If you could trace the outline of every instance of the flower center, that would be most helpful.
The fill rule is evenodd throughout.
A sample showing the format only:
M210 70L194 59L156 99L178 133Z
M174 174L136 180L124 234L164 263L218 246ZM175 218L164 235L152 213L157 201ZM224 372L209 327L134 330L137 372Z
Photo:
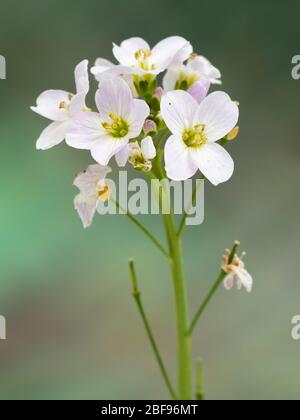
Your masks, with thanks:
M111 113L109 116L111 120L111 122L102 122L102 125L108 134L114 138L122 138L126 136L128 134L129 130L129 124L121 117L116 116L116 115Z
M153 64L149 63L149 57L151 57L153 51L149 50L139 49L141 50L136 51L135 56L136 61L137 59L138 64L142 70L148 71L155 70L156 67L155 64Z
M74 96L73 94L68 94L68 100L67 102L65 101L60 102L59 107L59 109L63 109L68 111L70 107L70 104Z
M178 78L175 86L175 90L188 90L193 84L199 80L199 76L195 73L186 73L182 71L181 71Z
M207 143L207 137L205 132L205 128L206 128L205 124L197 124L199 125L195 125L193 129L188 129L183 131L182 138L183 140L188 147L193 147L197 148L201 147Z

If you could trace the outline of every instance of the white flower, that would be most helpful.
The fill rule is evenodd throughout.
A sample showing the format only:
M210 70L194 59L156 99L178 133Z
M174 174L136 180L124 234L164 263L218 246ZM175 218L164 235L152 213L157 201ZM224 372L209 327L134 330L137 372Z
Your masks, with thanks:
M89 90L88 67L88 61L84 60L75 68L76 95L62 90L49 90L42 93L38 98L36 107L30 107L33 111L53 121L42 133L38 139L36 147L40 150L46 150L62 142L65 138L70 129L74 115L79 112L86 111L85 99Z
M119 152L116 156L116 160L119 167L124 167L128 160L132 164L134 168L145 172L149 172L152 168L151 160L156 157L156 149L150 136L148 136L141 141L141 146L138 142L130 143Z
M99 200L104 201L109 200L110 191L105 179L107 175L112 170L108 167L95 164L96 165L90 165L86 171L77 175L74 181L74 186L79 187L80 193L75 197L74 202L75 208L79 215L85 228L91 226L96 211Z
M222 270L227 274L224 280L224 285L227 290L231 290L234 284L236 283L239 290L243 287L250 293L252 291L253 283L253 278L245 268L245 265L241 258L246 254L244 252L240 258L236 253L230 265L228 260L230 251L227 249L227 254L223 256L222 266Z
M129 140L138 137L142 130L145 121L150 112L149 108L145 101L133 98L129 87L121 78L103 80L96 94L96 103L99 113L91 112L78 114L75 119L70 133L66 139L67 144L78 149L85 149L90 150L93 157L97 162L103 165L107 165L110 159L124 148L128 144Z
M239 115L239 109L235 102L233 102L227 94L223 92L215 92L206 97L200 104L187 92L178 90L169 93L162 97L161 108L161 112L164 120L172 134L167 141L165 148L165 162L167 174L169 178L176 181L185 180L193 176L199 169L208 180L215 185L226 181L232 176L234 168L234 164L232 159L226 150L216 142L225 136L236 126Z
M177 67L174 66L168 70L164 78L163 82L164 90L169 91L176 89L180 89L184 83L189 89L195 82L201 80L205 80L213 84L221 84L220 77L221 79L221 74L219 70L210 63L205 57L201 56L196 56L192 55L188 61L186 65L182 65Z
M173 36L160 41L152 50L146 41L137 37L128 39L122 42L120 46L114 44L113 49L113 53L115 57L121 65L127 68L129 73L136 74L151 74L156 75L167 69L168 67L177 66L183 63L192 53L192 46L188 41L181 37L177 36Z

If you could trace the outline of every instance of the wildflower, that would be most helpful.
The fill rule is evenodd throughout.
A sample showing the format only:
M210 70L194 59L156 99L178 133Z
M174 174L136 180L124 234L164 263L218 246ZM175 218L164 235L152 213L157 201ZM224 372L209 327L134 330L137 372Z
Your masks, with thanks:
M116 159L118 166L123 167L126 165L127 161L129 161L135 169L145 172L149 172L152 168L151 160L156 157L156 150L152 138L149 136L141 141L141 145L137 142L131 143L126 146L117 156L116 154Z
M222 270L227 274L224 280L224 285L227 290L231 290L235 282L239 290L241 290L243 286L249 293L252 291L253 283L253 278L245 268L245 265L242 259L247 253L243 253L240 258L236 253L230 265L228 260L230 251L226 249L226 253L223 257L222 264Z
M129 71L134 74L151 74L156 75L167 69L168 67L177 66L184 62L189 57L192 52L192 46L188 41L181 37L177 36L173 36L160 41L152 50L148 43L141 38L131 38L122 42L120 46L114 44L113 49L113 53L115 57L121 65L127 67Z
M88 67L88 61L84 60L76 66L75 72L76 94L74 94L61 90L49 90L42 93L38 98L36 107L31 107L32 110L46 118L53 121L42 133L39 138L36 145L37 149L42 150L46 150L62 142L66 137L71 127L72 120L76 114L87 110L85 103L86 96L89 90Z
M176 181L185 180L193 176L199 169L202 173L212 184L217 185L228 180L232 176L234 169L234 164L232 159L226 150L216 142L224 137L236 126L239 115L239 110L237 106L225 92L215 92L207 96L199 105L196 101L189 93L179 90L171 92L163 96L161 104L161 112L164 120L172 134L167 141L165 148L165 163L167 174L169 178Z
M76 148L90 150L93 157L100 165L107 165L110 159L117 154L128 144L130 140L139 136L143 128L144 123L150 112L149 108L145 101L133 98L129 87L121 78L103 80L96 94L96 103L99 113L92 112L78 115L73 124L71 131L66 140L69 145Z
M97 205L99 201L105 201L109 200L110 194L110 189L105 179L107 175L111 170L109 167L96 164L89 166L87 170L77 175L74 181L74 186L79 187L80 193L75 197L74 202L75 208L79 215L85 228L89 227L92 223L95 214L97 209Z

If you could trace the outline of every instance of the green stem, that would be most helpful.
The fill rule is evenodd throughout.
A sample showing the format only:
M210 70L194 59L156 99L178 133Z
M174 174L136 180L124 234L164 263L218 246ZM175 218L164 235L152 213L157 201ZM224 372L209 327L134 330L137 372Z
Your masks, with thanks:
M185 275L184 271L183 256L181 240L177 235L177 231L172 213L168 214L162 214L167 238L169 246L169 253L171 258L170 263L170 267L172 275L175 300L177 335L178 369L178 386L179 398L182 400L192 400L192 378L191 355L191 337L186 334L189 324L189 319L187 297ZM163 179L163 174L161 168L156 167L153 174L149 174L151 178L155 177L161 180ZM162 193L164 200L168 199L169 195L165 189L165 183L158 198L159 206L162 201Z
M184 272L182 246L180 238L177 237L173 216L166 214L164 216L166 232L169 239L170 247L169 251L172 259L170 266L172 274L175 299L176 318L177 330L178 371L178 380L179 398L183 400L192 400L191 347L191 338L186 333L189 324L189 320L187 298L186 285Z
M223 281L227 274L225 271L221 270L221 271L216 281L213 285L210 291L198 310L195 315L188 330L188 335L191 336L195 328L197 323L201 317L210 302L212 298ZM234 257L236 253L236 251L240 243L236 241L231 251L228 259L228 263L231 264Z
M142 230L155 245L163 254L167 259L170 259L170 256L163 246L147 228L137 219L129 212L124 210L120 204L115 200L111 199L115 204L118 209L125 213L128 218L138 227Z
M129 264L132 282L133 288L133 296L135 300L143 322L150 342L161 372L166 385L173 400L177 399L176 395L170 380L166 369L161 356L153 334L148 320L144 310L141 298L141 293L139 289L138 284L136 273L133 260L130 260Z
M204 400L204 396L203 377L203 363L202 359L199 358L196 363L196 399L202 401Z
M197 195L197 194L200 184L197 183L192 194L191 201L188 207L185 211L184 215L183 215L178 229L177 234L178 237L182 235L185 225L188 214L191 209ZM205 176L201 176L200 180L205 180Z

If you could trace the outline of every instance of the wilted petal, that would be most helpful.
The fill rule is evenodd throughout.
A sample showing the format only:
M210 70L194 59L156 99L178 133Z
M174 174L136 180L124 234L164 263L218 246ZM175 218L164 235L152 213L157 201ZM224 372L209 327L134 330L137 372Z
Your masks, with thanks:
M232 101L230 97L224 92L214 92L206 97L200 104L194 120L194 124L200 123L201 124L205 124L206 128L206 133L209 142L214 142L221 139L229 133L237 124L239 116L239 109L236 103Z
M37 141L36 146L37 150L47 150L57 145L62 142L65 138L71 126L71 122L69 121L54 122L49 125L42 133Z
M194 116L197 110L198 106L197 102L191 95L186 92L178 90L179 91L173 91L168 93L162 97L161 106L161 112L164 120L166 124L170 130L173 134L178 134L182 135L183 131L193 127Z
M190 148L193 160L195 165L197 165L199 169L202 173L212 184L217 185L226 181L231 178L234 170L234 163L231 157L227 151L223 147L216 143L210 143L212 144L207 144L199 148Z
M228 273L225 278L224 281L224 285L226 290L231 290L234 284L234 274L232 273Z
M165 147L165 167L167 174L168 178L177 181L185 180L192 177L196 172L198 168L191 158L190 151L181 138L177 136L173 135L167 140Z

